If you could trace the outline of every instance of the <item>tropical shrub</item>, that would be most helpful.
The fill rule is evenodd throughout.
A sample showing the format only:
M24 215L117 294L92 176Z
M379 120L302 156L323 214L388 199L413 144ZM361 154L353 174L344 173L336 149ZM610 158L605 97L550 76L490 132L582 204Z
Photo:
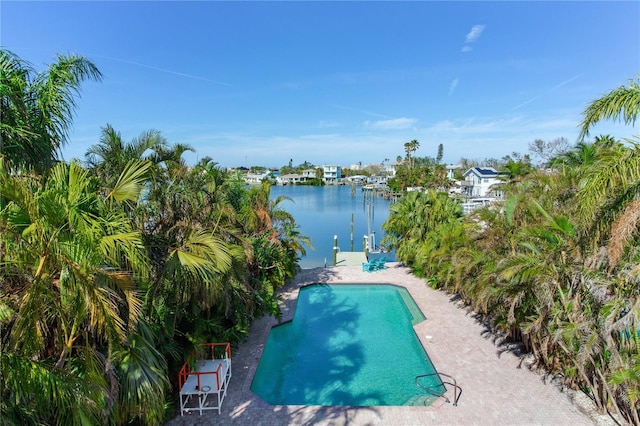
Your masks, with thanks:
M454 209L435 207L437 201L442 207L448 204L431 194L409 193L393 206L384 228L390 235L386 243L397 249L398 258L426 277L430 285L458 294L498 332L513 340L522 342L524 350L533 354L537 365L549 373L562 377L567 386L584 391L600 410L612 412L624 421L639 425L640 393L639 366L640 342L640 271L637 266L639 258L640 192L640 141L628 140L623 143L604 135L591 143L582 140L570 151L550 161L551 168L543 172L527 171L504 185L505 199L500 205L476 211L462 220ZM640 84L633 80L591 104L584 113L581 135L586 136L590 127L600 119L621 117L627 124L633 124L640 110Z

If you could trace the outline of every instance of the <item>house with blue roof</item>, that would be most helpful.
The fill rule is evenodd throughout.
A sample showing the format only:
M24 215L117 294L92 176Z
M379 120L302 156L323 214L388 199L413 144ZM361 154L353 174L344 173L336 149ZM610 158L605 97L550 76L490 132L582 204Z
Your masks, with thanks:
M494 197L501 198L502 192L496 190L494 186L500 183L504 182L500 173L492 167L472 167L463 174L464 180L462 183L463 191L464 195L471 197Z

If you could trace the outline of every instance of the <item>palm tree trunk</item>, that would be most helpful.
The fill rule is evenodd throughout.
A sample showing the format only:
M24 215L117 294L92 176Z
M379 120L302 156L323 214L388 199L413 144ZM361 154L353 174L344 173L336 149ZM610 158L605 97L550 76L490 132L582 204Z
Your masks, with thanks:
M601 369L595 368L596 372L602 382L603 387L608 397L609 401L613 406L617 415L621 418L626 418L622 414L617 403L615 395L609 386L606 379L602 373ZM633 406L631 407L632 411L636 411ZM637 411L636 413L636 417L637 417Z

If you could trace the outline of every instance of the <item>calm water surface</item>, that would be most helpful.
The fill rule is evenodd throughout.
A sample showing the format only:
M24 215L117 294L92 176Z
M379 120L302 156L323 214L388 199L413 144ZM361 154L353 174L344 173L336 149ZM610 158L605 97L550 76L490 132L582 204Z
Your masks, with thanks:
M300 228L301 234L310 237L315 250L307 249L307 255L301 259L300 264L301 268L311 268L324 266L325 262L331 267L333 260L333 243L334 235L338 235L338 245L342 251L363 251L363 237L368 234L368 229L375 233L376 244L378 244L384 235L382 225L387 219L391 202L380 197L374 197L357 186L354 194L350 186L326 186L322 187L304 186L272 186L271 191L272 200L280 196L290 197L292 201L286 200L280 203L280 207L292 214ZM352 213L354 218L353 235L353 249L351 245L351 219ZM393 254L386 254L388 260L393 260Z
M272 327L251 386L252 390L271 405L373 406L423 405L432 399L415 385L415 376L435 373L435 369L411 326L415 321L425 320L421 312L419 318L414 318L406 305L407 300L417 309L411 297L403 298L398 288L390 285L311 285L300 290L293 321ZM434 377L420 382L438 392L444 391L438 378Z

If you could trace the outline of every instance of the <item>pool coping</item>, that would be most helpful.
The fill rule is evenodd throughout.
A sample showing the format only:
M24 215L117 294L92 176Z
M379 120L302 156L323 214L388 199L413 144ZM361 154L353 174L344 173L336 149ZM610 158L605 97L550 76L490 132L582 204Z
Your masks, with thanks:
M282 425L286 424L307 425L388 424L397 425L452 424L594 424L593 420L571 401L568 393L561 392L555 385L545 383L547 379L523 366L523 360L493 334L449 294L429 288L424 280L411 274L409 269L397 263L388 263L388 269L370 273L362 271L360 267L345 266L302 270L293 281L279 291L282 301L282 318L266 317L253 321L249 334L233 354L233 374L226 399L222 406L222 413L191 414L169 420L169 425L205 425L213 423L225 425ZM293 318L299 289L307 285L324 283L375 284L390 284L406 288L427 319L413 328L437 370L454 376L463 391L457 408L440 399L429 406L331 407L309 406L271 406L250 390L251 384L271 328Z

